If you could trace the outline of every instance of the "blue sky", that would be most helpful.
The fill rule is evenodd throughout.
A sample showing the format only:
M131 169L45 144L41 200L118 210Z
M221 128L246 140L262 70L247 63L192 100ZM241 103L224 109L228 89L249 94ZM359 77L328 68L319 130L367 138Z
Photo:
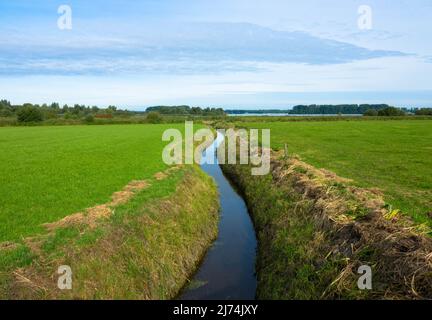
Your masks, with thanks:
M13 103L58 101L62 103L76 103L104 105L114 104L131 109L141 109L146 106L161 104L183 104L237 108L283 108L302 103L388 103L399 106L432 106L432 44L430 33L432 25L432 2L428 0L362 0L329 0L325 1L251 0L147 0L143 1L119 0L68 1L40 0L1 0L0 8L0 97L10 99ZM57 26L58 6L68 4L72 10L72 30L60 30ZM357 26L359 5L368 5L372 10L372 30L362 30Z

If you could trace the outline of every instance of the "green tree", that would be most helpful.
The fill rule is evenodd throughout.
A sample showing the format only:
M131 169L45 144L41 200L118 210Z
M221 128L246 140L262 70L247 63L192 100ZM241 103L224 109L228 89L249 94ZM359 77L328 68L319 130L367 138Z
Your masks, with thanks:
M13 115L13 112L11 108L9 107L0 107L0 117L9 117Z
M381 116L401 116L405 115L405 112L404 112L400 109L393 107L388 107L384 109L378 111L378 115Z
M415 111L415 114L418 115L432 115L432 108L421 108L423 109L419 109Z
M161 123L163 119L161 115L157 112L156 112L153 111L148 113L146 118L147 120L147 122L155 124L160 123Z
M93 123L94 121L94 116L90 114L85 117L85 122L88 123Z
M58 110L60 109L60 107L59 103L53 102L50 107L53 109Z
M0 100L0 109L9 107L10 109L11 105L10 102L7 100Z
M39 108L32 106L28 106L23 107L19 110L17 114L17 118L19 122L39 122L43 121L43 114Z
M112 114L110 113L115 113L117 111L117 107L110 105L106 110L106 112Z
M368 109L364 114L364 116L378 116L379 111L375 109Z

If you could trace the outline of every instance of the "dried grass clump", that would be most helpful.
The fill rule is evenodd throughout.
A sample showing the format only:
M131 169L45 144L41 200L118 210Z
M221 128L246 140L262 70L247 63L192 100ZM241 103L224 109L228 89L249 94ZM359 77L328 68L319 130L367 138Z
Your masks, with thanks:
M331 255L339 255L347 260L346 266L324 294L326 297L343 296L353 287L353 283L358 279L357 269L360 265L367 264L373 268L374 289L367 298L406 299L432 299L432 238L426 234L431 232L425 225L416 225L407 217L394 210L389 210L385 205L382 194L379 190L359 188L349 184L350 180L342 178L326 170L318 169L295 158L282 161L279 154L275 153L272 158L272 171L274 183L281 185L289 185L305 199L313 200L312 212L316 228L329 236L327 246Z
M93 207L85 209L84 212L79 212L68 216L56 222L44 224L44 227L51 231L60 228L79 225L87 225L94 229L97 225L97 222L102 218L106 218L112 215L114 208L127 203L139 192L149 187L150 185L146 180L134 180L129 183L120 191L114 193L111 197L111 201L107 203ZM163 172L159 172L154 175L154 178L158 181L163 180L170 176L170 174L180 169L180 166L173 166Z
M135 194L144 189L150 185L145 181L137 181L133 180L121 190L123 191L115 192L111 197L111 201L105 204L99 205L94 207L88 208L83 212L76 213L68 216L56 222L44 224L44 226L50 231L60 228L79 225L87 225L94 229L97 225L97 222L102 218L110 217L114 208L120 205L127 203Z

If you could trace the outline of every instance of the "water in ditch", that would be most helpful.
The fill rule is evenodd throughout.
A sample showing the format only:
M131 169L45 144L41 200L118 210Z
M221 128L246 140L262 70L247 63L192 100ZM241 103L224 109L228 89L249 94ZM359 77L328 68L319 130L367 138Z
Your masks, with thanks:
M216 148L225 139L219 132L217 138L213 144L204 151L201 167L206 173L214 178L219 190L220 202L221 207L218 238L209 250L189 285L178 298L186 300L211 300L215 299L226 300L230 299L243 300L254 299L255 295L257 282L255 272L256 247L257 245L254 228L245 203L224 175L217 162ZM209 158L214 158L214 164L207 164Z

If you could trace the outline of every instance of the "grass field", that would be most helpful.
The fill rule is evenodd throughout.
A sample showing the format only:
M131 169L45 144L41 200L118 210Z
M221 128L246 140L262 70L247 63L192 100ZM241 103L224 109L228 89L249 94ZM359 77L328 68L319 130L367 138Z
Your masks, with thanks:
M184 131L184 124L154 125L137 125L42 127L14 127L0 128L0 240L0 299L166 299L173 298L186 283L217 234L218 210L218 194L213 180L200 170L198 166L180 166L169 168L162 160L162 151L167 143L162 141L162 133L170 127ZM65 264L72 268L74 276L73 290L61 291L57 286L57 267Z
M432 121L426 120L411 121L407 120L377 121L282 122L269 122L265 120L259 122L237 122L238 127L257 128L271 128L271 142L274 149L282 149L287 142L289 148L289 152L300 155L302 159L319 168L325 168L334 172L341 176L353 179L357 185L368 187L377 187L384 192L386 201L390 204L413 217L418 223L426 222L432 224L428 214L432 209Z
M135 125L89 126L41 127L0 127L0 241L16 241L24 237L33 235L43 230L41 224L55 221L88 207L107 202L114 191L119 191L132 180L149 178L166 167L161 158L162 150L166 142L161 141L162 132L168 128L177 128L182 130L183 125Z

